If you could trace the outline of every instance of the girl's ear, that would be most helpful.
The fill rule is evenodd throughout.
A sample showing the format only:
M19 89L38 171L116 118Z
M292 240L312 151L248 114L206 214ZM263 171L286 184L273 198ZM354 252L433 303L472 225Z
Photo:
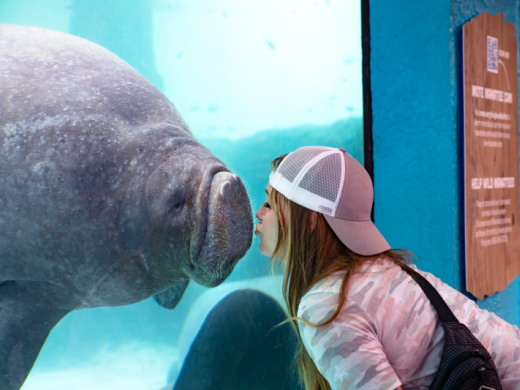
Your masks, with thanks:
M316 211L310 211L310 224L311 224L310 228L310 232L313 232L315 229L317 224L318 214Z

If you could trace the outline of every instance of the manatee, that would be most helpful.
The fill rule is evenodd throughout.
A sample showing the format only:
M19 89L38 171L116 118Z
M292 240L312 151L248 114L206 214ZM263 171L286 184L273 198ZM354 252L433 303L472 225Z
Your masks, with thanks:
M222 162L196 140L170 101L126 63L102 47L77 37L44 29L0 24L0 390L16 390L21 387L52 327L71 310L108 306L128 305L159 294L157 301L172 308L190 280L211 288L223 282L251 245L253 225L251 208L245 187L238 176L230 172Z
M168 378L169 385L162 390L247 390L258 389L281 390L303 390L293 365L297 350L297 335L291 323L283 323L287 318L282 306L272 297L260 291L252 289L241 289L231 293L221 300L209 313L192 344L179 373L177 365L173 366Z

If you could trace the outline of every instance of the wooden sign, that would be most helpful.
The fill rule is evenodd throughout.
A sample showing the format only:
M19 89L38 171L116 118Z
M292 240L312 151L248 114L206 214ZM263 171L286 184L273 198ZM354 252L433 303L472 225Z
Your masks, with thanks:
M482 299L504 289L520 273L519 228L519 171L517 45L514 25L504 22L503 14L493 16L484 12L463 26L463 136L465 247L466 287L475 297Z

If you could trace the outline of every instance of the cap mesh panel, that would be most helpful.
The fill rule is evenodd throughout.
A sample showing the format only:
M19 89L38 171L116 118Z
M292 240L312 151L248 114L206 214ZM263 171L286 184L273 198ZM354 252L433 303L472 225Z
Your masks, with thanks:
M331 151L327 148L314 147L307 149L303 148L297 150L283 160L277 171L287 179L292 183L300 171L311 159L324 152Z
M341 183L342 160L339 152L328 156L320 160L308 170L306 174L303 177L298 186L323 198L330 200L331 202L335 202L338 195L340 183Z

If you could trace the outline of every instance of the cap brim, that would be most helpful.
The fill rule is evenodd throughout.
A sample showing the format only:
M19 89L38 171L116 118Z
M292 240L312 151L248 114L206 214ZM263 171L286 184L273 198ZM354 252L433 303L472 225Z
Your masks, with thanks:
M323 215L330 226L344 245L356 254L367 256L375 255L391 249L391 247L373 223L372 221L354 221L335 218L325 214Z

